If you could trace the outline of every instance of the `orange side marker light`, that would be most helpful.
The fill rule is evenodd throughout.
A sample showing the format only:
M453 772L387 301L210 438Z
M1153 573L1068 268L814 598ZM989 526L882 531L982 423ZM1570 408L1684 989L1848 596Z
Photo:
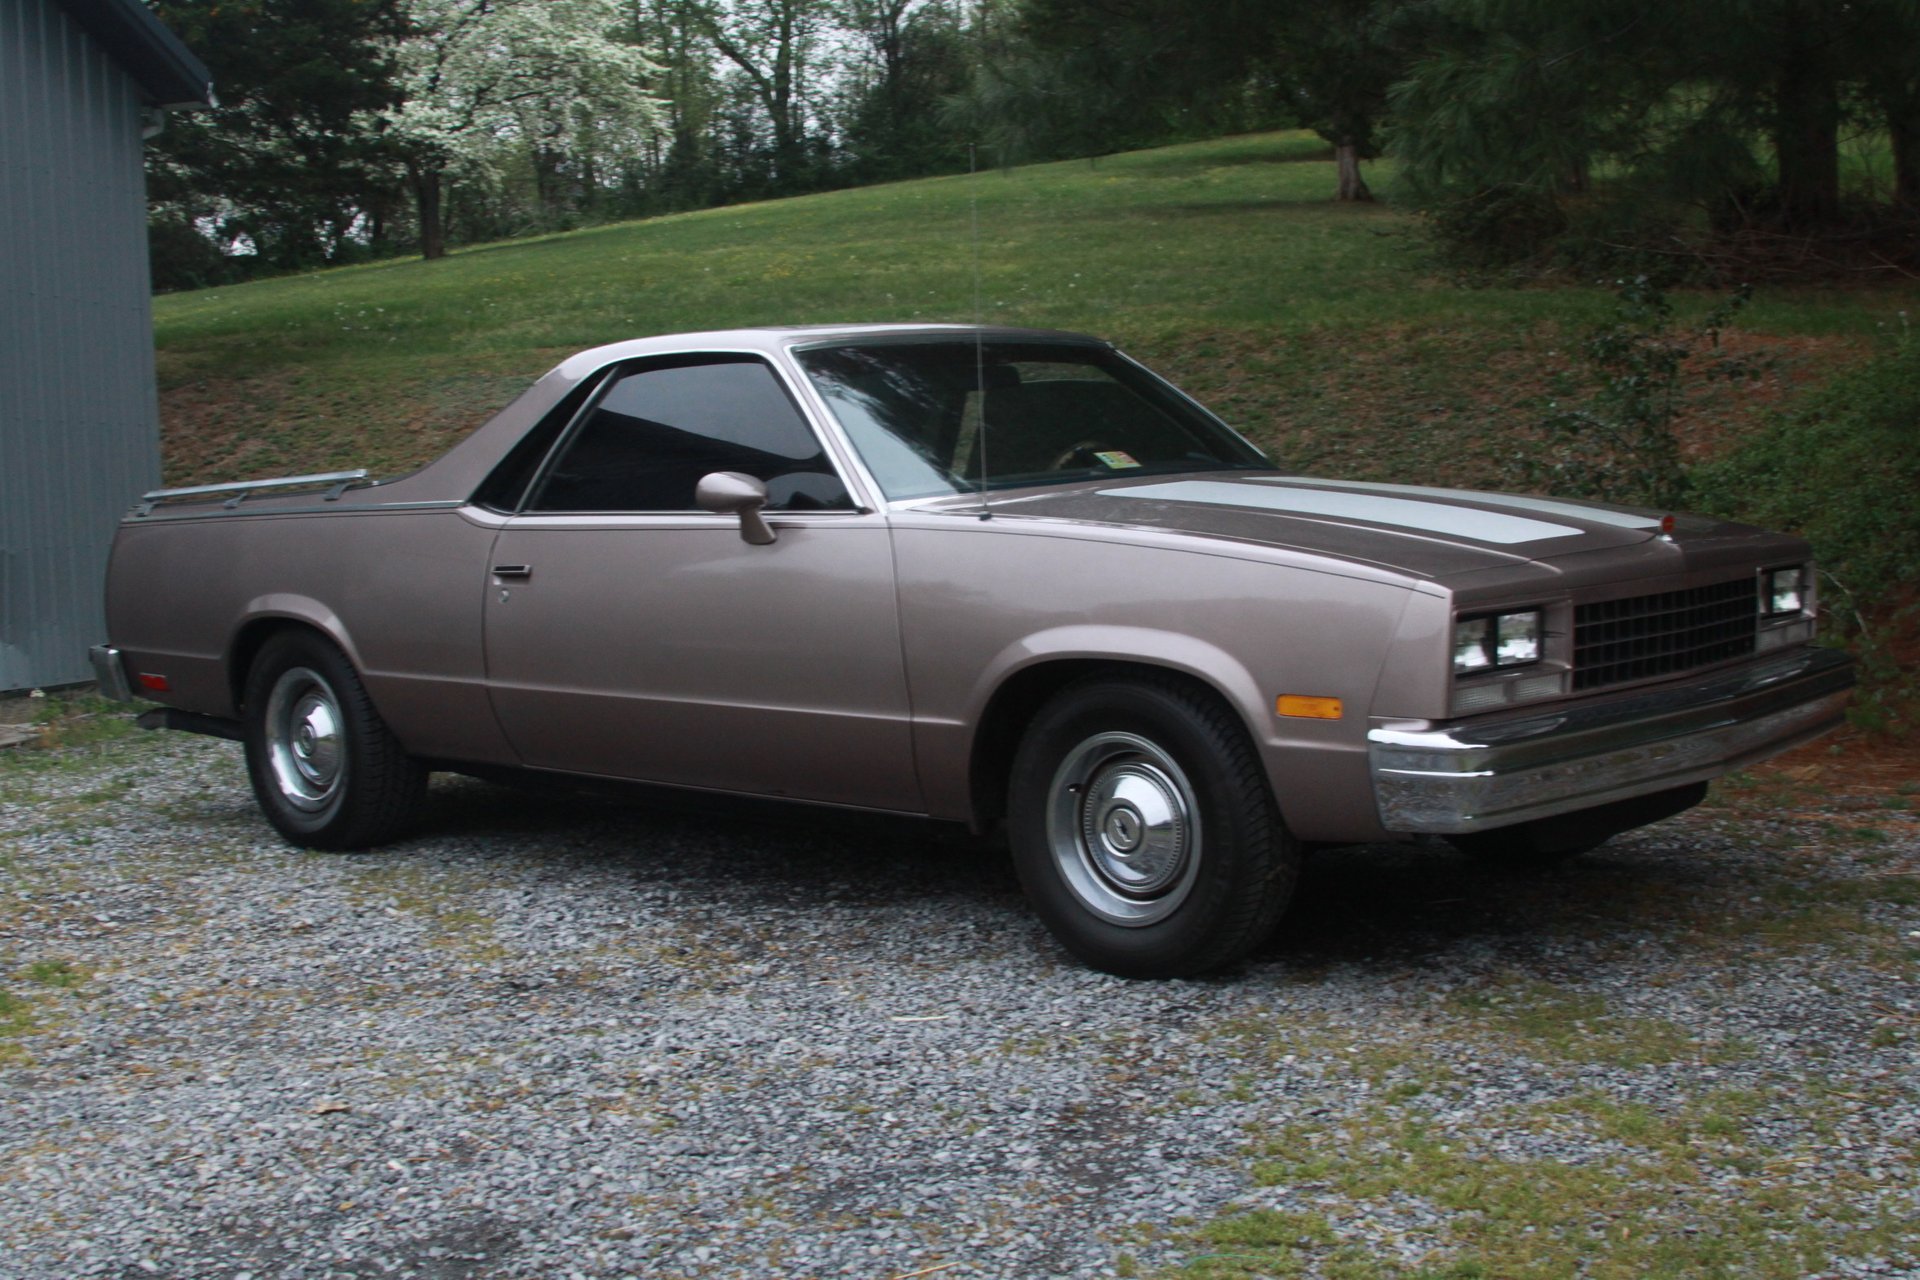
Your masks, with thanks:
M1339 720L1343 714L1343 701L1336 697L1293 695L1280 695L1276 700L1276 713L1282 717Z

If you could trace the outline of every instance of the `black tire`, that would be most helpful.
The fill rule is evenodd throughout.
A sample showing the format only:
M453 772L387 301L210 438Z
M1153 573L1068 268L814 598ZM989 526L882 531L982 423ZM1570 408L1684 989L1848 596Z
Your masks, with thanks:
M243 712L248 770L256 798L267 819L292 845L325 850L360 849L390 841L403 834L417 813L428 773L407 755L380 718L350 662L330 640L307 630L288 630L269 638L247 671Z
M1009 795L1009 826L1016 870L1036 913L1065 948L1093 967L1127 978L1165 978L1197 975L1239 961L1270 934L1293 893L1302 854L1281 820L1263 769L1242 724L1217 697L1176 677L1094 677L1067 687L1044 706L1027 729L1014 759Z

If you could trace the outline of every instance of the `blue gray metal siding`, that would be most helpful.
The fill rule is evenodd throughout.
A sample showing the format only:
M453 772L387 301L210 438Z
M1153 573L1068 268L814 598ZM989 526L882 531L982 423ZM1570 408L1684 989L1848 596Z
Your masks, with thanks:
M137 494L158 481L159 457L149 288L139 89L54 0L0 0L0 691L84 681L92 676L85 650L105 637L101 589L106 555L117 520Z

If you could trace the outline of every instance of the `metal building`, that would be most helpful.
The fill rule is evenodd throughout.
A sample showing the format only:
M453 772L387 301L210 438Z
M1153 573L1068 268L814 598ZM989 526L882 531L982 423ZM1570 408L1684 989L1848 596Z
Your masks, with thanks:
M159 453L142 147L167 107L206 106L212 99L207 69L136 0L0 0L0 692L85 681L92 676L86 649L104 638L101 592L105 556L117 520L134 496L158 481Z

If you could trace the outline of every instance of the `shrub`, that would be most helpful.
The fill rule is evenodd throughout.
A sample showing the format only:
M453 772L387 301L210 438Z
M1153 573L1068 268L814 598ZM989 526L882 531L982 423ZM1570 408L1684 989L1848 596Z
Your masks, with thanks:
M1920 405L1920 346L1905 323L1880 353L1838 375L1779 416L1725 458L1695 467L1696 504L1715 513L1799 531L1813 541L1826 569L1857 602L1879 601L1920 576Z
M1551 195L1526 186L1508 184L1464 194L1451 194L1425 201L1423 211L1437 261L1443 267L1471 279L1530 274L1540 272L1553 242L1567 230L1566 215Z
M1716 514L1801 533L1812 542L1820 562L1826 615L1860 655L1863 687L1856 718L1871 728L1900 731L1920 703L1920 678L1898 655L1920 621L1914 586L1920 579L1920 382L1920 347L1902 313L1900 326L1874 356L1845 371L1783 413L1728 456L1693 469L1694 505Z
M1692 331L1675 326L1668 298L1647 276L1617 281L1618 300L1613 318L1591 330L1581 343L1581 354L1598 386L1585 403L1553 406L1541 426L1553 449L1544 457L1528 457L1523 463L1526 483L1558 494L1672 510L1685 504L1690 478L1682 463L1673 421L1688 400L1690 378L1738 378L1753 372L1749 363L1719 353L1719 336L1750 297L1744 286L1710 311ZM1687 361L1701 342L1717 354L1690 374Z

